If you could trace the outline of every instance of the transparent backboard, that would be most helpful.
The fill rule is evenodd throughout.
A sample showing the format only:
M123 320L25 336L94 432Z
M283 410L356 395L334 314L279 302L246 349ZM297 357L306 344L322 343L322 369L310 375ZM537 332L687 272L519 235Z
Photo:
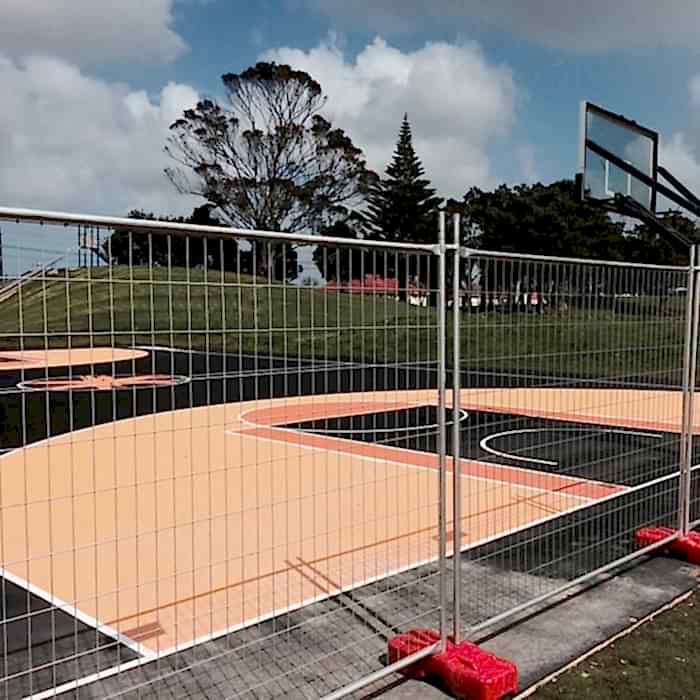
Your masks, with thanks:
M658 152L658 134L629 120L585 101L581 107L579 174L583 198L611 203L616 194L626 195L654 213L656 206L656 187ZM641 173L642 177L625 171L614 159L618 159L631 166ZM600 153L599 148L613 155L613 161Z

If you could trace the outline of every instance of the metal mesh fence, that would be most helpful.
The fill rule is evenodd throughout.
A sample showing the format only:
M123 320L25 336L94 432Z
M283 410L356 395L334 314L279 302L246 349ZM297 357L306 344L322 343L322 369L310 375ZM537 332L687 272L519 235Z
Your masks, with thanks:
M689 452L694 281L686 269L475 252L446 245L443 215L438 246L411 246L150 222L0 210L3 226L3 282L0 288L0 596L0 694L6 697L335 698L387 673L386 641L404 630L427 627L471 636L572 585L640 554L633 535L643 525L683 526L684 476L695 462ZM689 520L700 519L695 471L690 471Z
M488 473L502 480L509 511L482 499L463 521L468 532L471 512L491 511L481 544L463 553L464 595L474 602L462 621L471 632L636 553L635 532L644 525L678 526L682 401L688 272L684 269L564 260L472 252L464 260L462 303L466 310L461 325L462 412L466 416L461 431L462 472ZM528 511L528 526L521 528L513 515L524 508Z
M91 225L43 228L44 235L94 242L72 264L36 265L17 242L34 223L7 224L5 259L15 283L0 306L2 449L3 662L2 694L9 698L76 690L87 697L198 696L225 697L322 696L382 668L387 638L410 626L439 626L445 599L438 559L441 456L437 439L444 423L438 408L438 285L436 257L430 247L342 246L328 242L315 253L288 236L253 237ZM301 277L302 262L316 268L315 277Z

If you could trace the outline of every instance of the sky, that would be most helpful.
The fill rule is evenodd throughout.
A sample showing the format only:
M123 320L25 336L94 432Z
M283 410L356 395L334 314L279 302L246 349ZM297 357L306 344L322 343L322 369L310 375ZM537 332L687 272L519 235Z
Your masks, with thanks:
M696 35L700 20L698 0L674 0L670 5L646 0L449 0L179 0L0 0L0 205L123 216L134 207L169 215L189 213L197 202L178 193L162 172L170 162L163 150L170 123L204 96L222 100L221 74L240 71L260 60L276 60L310 72L327 94L326 115L362 148L371 167L381 173L391 156L405 111L413 127L414 145L431 181L442 196L461 197L470 187L493 188L502 183L548 182L573 176L576 168L579 102L587 98L661 132L661 163L700 191L700 55Z

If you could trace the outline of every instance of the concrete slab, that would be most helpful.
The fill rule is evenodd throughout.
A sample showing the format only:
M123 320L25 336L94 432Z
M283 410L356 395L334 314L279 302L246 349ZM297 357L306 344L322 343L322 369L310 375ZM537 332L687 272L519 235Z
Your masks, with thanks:
M700 584L700 569L669 558L651 558L616 575L608 575L597 585L578 589L559 599L555 604L524 617L507 628L481 641L483 647L516 663L519 669L521 692L606 640ZM397 681L393 679L382 686L375 686L359 696L364 699L378 697L388 700L411 700L419 698L445 698L445 694L429 685L412 681Z

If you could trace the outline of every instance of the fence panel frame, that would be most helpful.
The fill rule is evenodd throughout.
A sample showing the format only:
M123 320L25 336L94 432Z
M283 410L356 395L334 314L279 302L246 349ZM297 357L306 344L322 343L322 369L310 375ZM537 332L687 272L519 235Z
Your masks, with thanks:
M437 474L438 506L436 516L438 527L439 632L440 642L423 649L415 655L365 675L325 696L329 700L347 696L443 648L448 637L449 616L452 616L452 636L459 642L465 629L472 637L529 609L651 552L661 544L673 541L700 522L690 522L691 478L700 465L693 465L694 414L697 379L698 336L700 332L700 246L691 246L689 266L656 265L488 251L462 246L460 240L461 218L459 213L452 215L453 243L447 244L447 213L442 209L438 215L438 245L381 242L210 226L203 226L0 207L0 220L76 226L79 230L130 231L129 252L133 252L132 236L144 236L148 239L150 277L145 282L153 295L153 258L152 235L167 234L170 248L172 238L186 237L188 253L190 236L203 237L206 252L208 239L223 241L228 238L258 241L265 246L281 243L285 245L315 245L346 252L359 248L372 250L374 255L425 255L437 261L437 332L434 340L437 353L437 399L438 467ZM611 270L645 271L661 275L664 271L687 272L687 298L685 306L683 343L682 408L678 472L656 479L660 484L678 479L677 530L663 541L619 557L540 595L536 595L476 625L467 625L463 617L463 587L462 556L475 546L463 544L460 523L462 519L462 485L460 428L461 394L464 388L462 346L463 321L462 302L463 294L469 311L470 291L463 292L464 264L482 258L553 266L566 265L596 271L599 265ZM223 266L220 290L215 281L209 281L209 270L205 262L204 275L207 344L209 336L208 294L219 292L224 299ZM451 280L452 344L448 348L448 287ZM448 435L448 363L452 365L451 386L451 428ZM448 600L448 556L453 557L452 598ZM450 508L452 517L452 553L448 554L447 535ZM447 498L448 471L452 466L452 501ZM173 329L171 316L169 333L192 334L192 329ZM651 481L632 488L627 494L648 487ZM150 334L155 339L155 320L152 316ZM133 295L133 265L129 264L132 277L128 281ZM20 283L17 293L21 303L23 290ZM66 294L71 294L66 271ZM110 334L114 337L115 330L113 317ZM71 321L68 313L67 330L69 335ZM43 268L36 273L41 277L45 272ZM188 265L188 291L191 271ZM612 494L611 501L622 497Z
M260 242L263 247L281 243L286 246L317 245L346 254L357 248L373 251L375 256L404 256L417 256L424 260L437 260L438 278L434 280L440 312L437 317L438 332L431 342L437 350L437 378L439 447L438 452L439 468L436 472L440 505L435 514L440 542L438 559L440 595L440 643L424 649L412 656L359 678L353 683L330 694L328 698L343 697L369 684L387 676L443 647L448 636L447 617L452 606L447 600L446 534L447 522L447 470L448 466L446 361L447 303L447 259L450 253L457 259L457 245L447 245L444 212L441 220L438 245L394 243L348 239L209 226L20 209L0 208L0 220L21 223L37 223L49 226L77 227L79 234L87 230L108 236L106 248L114 262L110 233L128 232L129 277L118 281L111 263L106 271L105 284L109 287L110 327L104 333L106 338L126 338L125 327L115 331L114 302L114 284L128 285L132 302L137 285L142 285L153 303L154 284L153 265L154 250L153 241L156 235L167 236L168 259L171 260L173 244L179 237L184 237L188 263L190 258L190 240L202 237L206 252L209 239L213 250L218 239L222 248L227 238ZM156 337L191 336L196 333L205 333L207 348L210 335L208 308L211 293L224 295L223 266L220 284L213 273L210 279L208 264L205 259L203 281L194 282L193 272L188 264L186 281L173 281L171 262L167 264L170 311L169 335L167 329L162 330L152 308L149 327L136 330L132 306L130 324L132 340L139 336L147 335L154 346ZM173 325L173 289L185 283L188 293L198 291L191 286L203 286L206 297L204 303L206 319L194 328L189 313L187 328ZM140 238L147 242L148 270L146 279L135 279L133 258L134 241ZM115 674L154 662L151 657L130 662L121 662ZM66 267L65 280L68 296L76 283L69 276ZM88 684L76 681L61 686L62 692ZM108 669L88 678L89 682L110 677ZM91 266L92 257L81 255L78 264ZM85 280L90 287L95 280L90 269ZM153 680L169 675L164 667ZM89 310L93 308L92 292L88 290ZM89 330L91 348L93 328L91 315ZM71 328L71 313L67 318L67 330ZM55 688L39 695L49 697ZM256 299L262 287L261 282L257 291L253 290Z
M700 523L700 519L692 523L688 522L691 476L700 466L692 464L693 426L693 416L697 379L698 336L700 331L700 246L694 245L691 251L691 259L688 265L660 265L609 260L583 259L570 257L529 254L480 249L467 246L460 246L460 257L467 262L480 257L494 260L579 265L583 268L603 265L611 269L686 273L688 281L687 299L684 313L685 327L683 335L684 348L683 357L683 384L679 388L683 393L683 405L681 421L681 438L679 442L679 467L678 471L638 487L640 489L655 484L677 480L679 487L677 515L677 526L672 534L655 544L639 548L635 551L588 572L554 589L523 602L478 624L467 627L467 637L476 638L487 630L489 634L502 625L507 624L518 616L600 576L616 570L645 556L674 541ZM455 344L454 357L458 357L460 350ZM465 370L460 359L460 373ZM459 603L455 596L455 610ZM467 547L462 553L469 551L472 547ZM611 500L620 498L614 494Z

